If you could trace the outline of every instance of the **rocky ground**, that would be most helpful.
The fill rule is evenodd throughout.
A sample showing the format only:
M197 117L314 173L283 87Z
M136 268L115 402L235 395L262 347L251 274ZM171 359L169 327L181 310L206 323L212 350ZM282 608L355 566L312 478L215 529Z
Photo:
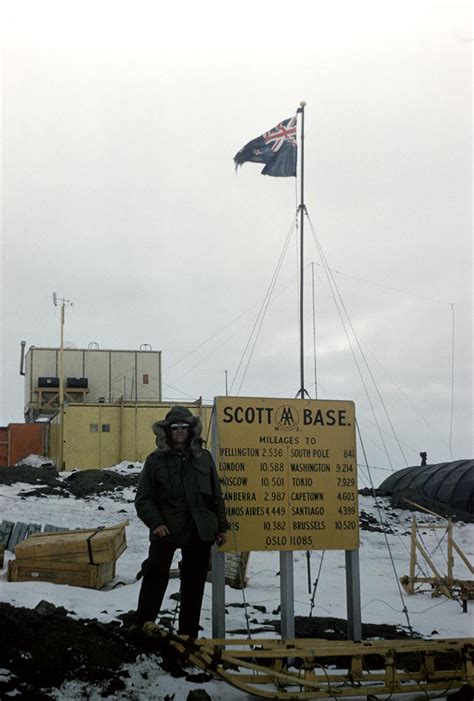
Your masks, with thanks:
M15 689L21 693L15 695L15 699L29 699L33 701L41 701L51 698L47 690L58 688L65 680L74 679L101 684L104 698L113 698L115 692L124 687L123 678L128 673L120 668L125 664L133 662L139 655L152 655L156 660L156 665L166 669L167 665L155 640L142 638L130 638L123 623L127 621L127 613L123 617L124 621L103 624L95 620L77 620L71 617L65 609L46 602L42 602L34 609L19 608L0 603L0 658L3 664L16 678L3 679L0 672L0 698L8 698L8 693ZM313 637L346 640L346 620L331 618L313 618L297 617L295 622L297 637ZM407 633L393 625L363 625L363 635L364 639L407 637ZM278 632L279 619L264 619L259 622L267 630L270 625ZM194 682L207 681L207 675L195 672L188 675L188 680Z
M0 469L0 484L10 485L19 482L38 486L29 492L23 491L21 498L31 496L47 496L51 494L58 496L82 498L100 495L117 491L129 486L133 487L137 485L139 477L139 473L123 474L110 470L103 470L95 469L71 472L62 478L53 466L33 467L25 465L21 465L14 467L8 467Z
M127 624L133 612L126 613L110 623L75 618L73 612L43 601L33 609L16 607L0 602L0 698L28 699L40 701L51 698L52 690L59 688L65 680L77 680L101 684L103 698L113 698L124 686L124 679L128 673L122 666L134 662L139 655L150 656L155 664L171 672L162 650L158 649L157 641L143 638L129 637ZM57 497L85 499L135 486L139 476L136 471L129 474L108 470L95 470L79 471L61 477L52 466L35 467L19 466L14 468L5 468L0 471L0 484L26 483L32 485L32 490L24 489L18 498L28 500L28 496L43 497L53 494ZM296 636L346 640L346 621L336 618L296 617ZM407 632L398 626L389 625L363 624L363 639L407 637ZM259 615L250 621L253 634L258 635L259 629L279 631L278 611L273 611L274 617L269 617L264 606ZM376 518L361 511L361 528L368 530L382 530ZM205 673L195 671L188 679L197 683L210 679ZM228 632L246 635L248 630Z

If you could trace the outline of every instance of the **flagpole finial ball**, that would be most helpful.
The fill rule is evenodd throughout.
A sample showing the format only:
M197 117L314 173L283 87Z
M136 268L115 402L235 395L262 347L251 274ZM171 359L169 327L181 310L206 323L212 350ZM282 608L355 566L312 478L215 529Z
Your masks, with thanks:
M305 102L307 101L301 101L300 104L301 107L305 107L307 103Z

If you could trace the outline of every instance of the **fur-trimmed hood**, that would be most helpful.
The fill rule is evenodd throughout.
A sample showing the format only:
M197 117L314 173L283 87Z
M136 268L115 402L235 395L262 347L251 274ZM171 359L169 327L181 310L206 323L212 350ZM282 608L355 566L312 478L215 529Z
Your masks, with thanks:
M200 417L192 414L190 410L185 407L175 406L166 414L165 420L157 421L152 425L152 429L156 436L156 442L157 448L155 454L162 455L169 453L172 449L172 445L170 439L170 425L173 423L188 423L190 426L191 440L189 445L193 455L199 457L202 453L202 449L203 439L201 438L202 428L202 422Z

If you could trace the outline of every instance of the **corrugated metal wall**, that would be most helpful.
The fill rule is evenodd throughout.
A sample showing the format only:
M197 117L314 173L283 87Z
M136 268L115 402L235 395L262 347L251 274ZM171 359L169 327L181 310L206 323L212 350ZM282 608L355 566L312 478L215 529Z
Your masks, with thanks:
M126 401L161 401L161 351L100 350L94 349L64 349L64 374L66 387L68 377L88 379L88 391L84 396L84 403L105 402L116 402L122 398ZM33 410L33 419L38 408L38 377L58 377L60 349L56 348L43 348L31 347L26 354L25 363L25 416L29 408Z
M0 428L0 466L13 466L24 458L31 454L42 455L46 454L46 441L47 425L43 423L31 424L18 424L16 423Z

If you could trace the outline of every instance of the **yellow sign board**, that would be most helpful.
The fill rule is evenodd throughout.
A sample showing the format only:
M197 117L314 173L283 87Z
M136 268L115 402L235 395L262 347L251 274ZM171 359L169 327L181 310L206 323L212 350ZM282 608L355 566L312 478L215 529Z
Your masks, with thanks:
M355 423L355 410L353 402L320 400L217 397L215 401L215 421L214 448L217 468L226 503L227 520L231 526L224 551L356 549L359 544L359 535Z

